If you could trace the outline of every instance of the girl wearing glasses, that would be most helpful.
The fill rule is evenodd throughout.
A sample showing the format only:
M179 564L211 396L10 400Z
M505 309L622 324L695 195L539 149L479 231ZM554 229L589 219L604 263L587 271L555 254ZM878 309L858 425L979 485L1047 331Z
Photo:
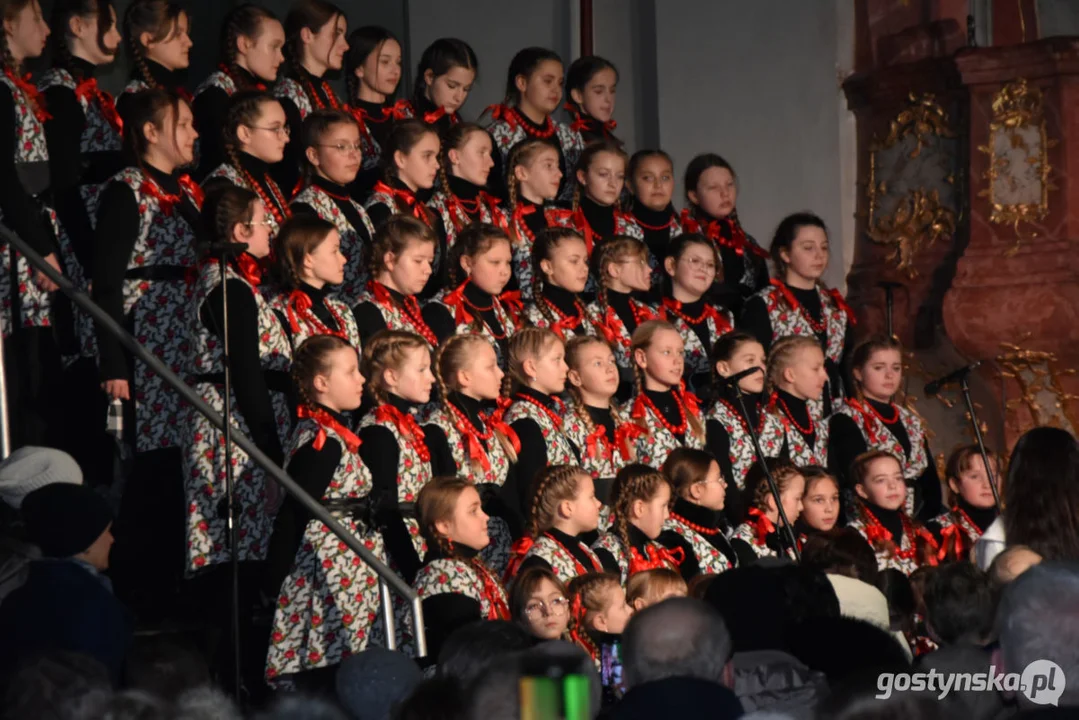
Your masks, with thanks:
M709 239L700 234L684 234L672 241L668 255L664 261L664 269L669 280L664 293L661 311L683 338L685 355L684 376L688 389L707 402L711 394L712 371L709 358L715 343L724 335L734 329L733 315L726 309L713 303L707 295L716 278L719 265L719 255Z
M303 188L293 199L292 208L295 213L311 213L333 224L340 236L341 250L346 259L343 281L330 290L331 294L352 308L364 292L370 276L365 258L374 235L374 227L362 206L351 197L348 187L356 178L362 159L362 152L359 126L352 116L342 111L320 110L309 115L304 122Z
M283 223L291 214L285 194L271 176L271 167L281 162L285 147L289 140L289 129L284 111L280 103L267 93L255 90L237 93L230 100L223 132L227 161L211 172L202 183L209 191L223 184L230 184L251 190L257 194L263 203L272 236L276 235Z
M552 640L567 639L568 626L570 619L566 588L550 569L540 566L535 566L522 571L512 584L509 596L509 603L512 620L530 633L537 642Z

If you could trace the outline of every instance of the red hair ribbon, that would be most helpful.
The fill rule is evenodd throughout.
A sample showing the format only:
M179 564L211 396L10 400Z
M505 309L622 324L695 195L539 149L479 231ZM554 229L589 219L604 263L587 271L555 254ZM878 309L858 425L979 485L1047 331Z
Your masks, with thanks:
M405 413L390 404L383 404L376 409L375 414L376 421L391 423L419 455L421 462L430 462L430 452L424 441L424 433L415 419L411 414Z
M841 293L836 289L829 289L825 291L832 299L840 311L841 311L847 316L848 320L852 326L856 326L857 322L853 310L845 300Z
M499 295L499 300L507 311L516 319L523 310L523 303L521 299L521 294L519 290L506 291Z
M630 448L637 438L647 434L646 430L638 424L633 422L625 422L617 426L615 433L615 444L624 459L630 458Z
M631 576L639 572L661 568L676 569L685 561L685 554L683 548L677 548L673 551L650 542L645 547L645 556L641 554L634 546L630 548L629 576Z
M582 110L574 103L566 102L562 108L572 114L574 119L570 126L572 130L579 132L589 128L589 120L593 120L598 124L600 124L598 120L594 118L585 119ZM601 124L604 130L608 133L612 132L617 127L617 123L613 118Z
M610 442L606 435L606 428L602 426L598 426L585 438L586 450L586 456L591 459L595 459L600 451L598 443L602 442L604 446L602 453L603 459L610 459Z
M511 556L504 575L504 582L508 584L519 570L527 554L534 545L534 539L528 536L524 536L515 541L511 547Z
M471 281L467 279L452 291L444 296L442 302L449 307L454 308L454 320L457 325L464 325L472 322L474 318L472 314L466 309L463 294L465 286Z
M301 419L313 419L320 427L312 445L316 451L322 451L327 438L326 428L334 430L342 440L349 452L355 454L362 444L360 438L336 420L327 412L321 408L302 405L297 409L297 417Z
M700 402L694 393L686 390L686 384L684 379L680 381L679 388L674 391L676 399L680 400L687 413L696 416L700 414Z
M511 111L510 107L502 103L496 103L485 107L483 114L489 113L491 118L496 121L501 120L505 120L510 126L512 130L516 125L516 119Z
M504 422L503 417L505 410L502 403L506 403L506 408L511 401L507 398L500 398L498 401L499 407L494 412L487 415L481 414L481 417L488 426L493 430L502 433L509 441L515 452L519 453L521 449L521 443L518 435L508 424Z
M754 518L755 534L755 541L758 546L765 546L767 536L776 532L776 525L758 508L754 507L749 509L748 513L749 517Z
M116 109L114 100L111 94L103 90L98 86L97 79L93 77L88 77L79 82L75 90L76 97L81 101L93 98L97 102L102 114L113 129L118 133L122 133L123 123Z
M941 538L940 549L936 556L938 561L944 561L948 554L951 545L956 559L962 559L964 547L966 543L964 542L965 534L957 525L953 524L941 530Z

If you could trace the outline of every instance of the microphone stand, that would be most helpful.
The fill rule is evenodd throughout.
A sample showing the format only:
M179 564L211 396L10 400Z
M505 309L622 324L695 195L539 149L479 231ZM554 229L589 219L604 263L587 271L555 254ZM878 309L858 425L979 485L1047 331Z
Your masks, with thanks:
M970 416L974 431L976 442L983 460L998 513L1001 509L1001 502L996 479L993 475L991 466L978 420L967 380L969 372L962 374L960 381L960 386L968 412Z
M893 292L895 288L903 287L901 283L886 281L882 281L877 285L885 290L885 300L886 330L889 338L895 338L893 317L894 315L894 297Z
M745 424L752 439L754 450L758 460L761 464L772 495L774 499L783 528L786 532L797 562L801 561L801 555L796 535L782 504L780 492L762 449L757 432L750 421L743 393L738 382L734 381L733 385L736 397L740 407Z

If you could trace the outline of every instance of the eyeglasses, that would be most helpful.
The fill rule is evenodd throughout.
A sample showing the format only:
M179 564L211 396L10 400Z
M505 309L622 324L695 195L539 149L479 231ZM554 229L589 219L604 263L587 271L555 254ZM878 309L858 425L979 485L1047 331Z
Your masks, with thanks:
M341 143L335 144L319 144L320 147L332 148L341 153L349 153L354 152L361 155L363 149L361 144Z
M689 266L695 270L702 269L712 271L716 270L716 264L712 261L703 260L697 257L692 257L683 259Z
M289 137L291 133L290 127L286 125L285 126L273 127L249 126L252 130L261 130L273 133L280 137Z
M549 616L560 616L566 612L568 604L568 600L562 596L547 603L540 601L530 603L526 606L524 611L526 616L530 619L535 619L538 615Z
M273 223L267 219L262 221L255 221L244 223L249 227L259 226L273 228Z

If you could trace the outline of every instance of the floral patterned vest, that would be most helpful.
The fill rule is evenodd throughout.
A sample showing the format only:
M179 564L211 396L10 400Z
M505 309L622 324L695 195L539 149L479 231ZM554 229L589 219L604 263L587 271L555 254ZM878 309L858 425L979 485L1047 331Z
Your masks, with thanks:
M450 315L456 320L455 335L470 334L477 334L488 340L495 349L500 365L504 365L506 359L502 357L502 350L498 340L512 337L517 329L517 324L504 305L498 297L492 297L492 303L493 311L503 331L503 338L497 338L490 327L476 314L472 313L468 307L464 305L464 312L473 319L463 318L457 320L458 312L457 301L453 294L457 291L442 290L425 304L438 304L445 308ZM446 302L448 295L450 302Z
M495 149L501 154L504 168L511 148L530 137L521 122L511 119L507 120L503 118L496 121L487 129L493 140ZM552 121L556 129L552 140L558 141L569 174L571 176L585 145L584 141L580 133L562 122ZM558 200L568 201L572 199L574 182L567 180L562 187Z
M708 541L703 535L672 515L665 523L663 527L664 531L672 531L686 540L689 544L697 560L700 574L718 574L733 567L726 555Z
M305 119L312 111L313 107L310 100L299 81L292 78L282 76L278 80L273 89L273 93L274 97L291 101L300 113L301 120Z
M496 581L491 583L499 597L495 603L487 596L485 583L478 570L469 562L454 558L437 558L426 564L419 570L413 583L413 587L422 600L441 594L459 594L476 600L480 605L480 619L495 619L498 614L497 606L499 602L503 608L508 606L508 601L503 587ZM494 574L490 573L492 579Z
M464 213L463 209L449 198L445 190L440 190L433 195L427 205L441 218L446 238L446 247L447 251L453 247L459 231L458 227L462 228L474 222ZM508 231L508 221L503 211L498 206L495 197L485 202L483 196L487 193L481 193L479 205L479 222L493 225Z
M612 306L600 304L598 299L587 305L587 313L592 325L600 336L605 338L612 348L618 366L624 370L632 370L633 366L630 354L631 334L626 326ZM638 325L648 320L660 317L660 311L652 305L630 298L629 302L638 320Z
M741 523L732 533L731 539L738 539L744 541L752 550L758 558L767 557L779 557L779 554L771 547L766 542L758 543L756 536L756 526L752 523ZM794 552L787 547L786 554L791 560L795 559ZM777 532L784 532L777 529Z
M581 455L581 467L591 474L593 478L613 478L624 465L634 461L631 459L635 439L645 431L620 411L612 407L612 413L619 438L609 438L601 426L593 427L590 419L586 421L587 411L572 401L566 405L567 411L563 419L563 432ZM590 435L597 430L603 431L607 442Z
M357 304L369 303L377 309L388 329L399 330L416 333L422 337L423 335L409 318L402 308L395 303L384 303L378 302L370 291L366 289L358 299ZM427 344L431 345L430 339Z
M911 454L907 456L902 446L892 433L888 425L881 421L868 405L868 401L860 401L847 399L837 406L834 412L851 418L861 432L869 450L881 450L893 455L902 462L904 478L910 481L917 480L928 466L929 459L926 449L926 436L922 420L909 409L898 405L893 405L906 432L911 446Z
M660 306L660 314L677 329L684 342L685 369L684 374L686 376L712 373L709 358L709 350L705 348L696 331L682 318ZM710 339L713 347L720 337L734 330L734 318L732 313L725 309L716 308L717 313L708 317L705 321Z
M457 474L468 479L475 484L491 484L499 486L504 485L512 463L498 438L492 434L491 438L485 441L483 448L490 468L485 469L480 462L475 462L470 458L466 436L458 430L449 411L439 403L428 415L422 423L437 426L446 436L454 462L457 467Z
M339 327L336 333L327 331L310 311L302 314L289 308L289 296L278 293L273 300L273 308L286 318L289 324L292 347L297 348L306 340L314 335L343 333L345 340L356 349L358 353L362 353L361 342L358 327L352 309L340 300L329 296L324 297L324 302L338 320Z
M567 583L580 574L577 568L577 562L572 554L558 542L553 539L546 534L541 534L534 542L523 558L526 560L530 557L539 557L550 565L551 569L561 582ZM578 543L579 547L583 550L592 561L592 565L584 564L584 573L595 572L597 567L602 567L600 561L591 548L582 543Z
M259 193L235 167L228 163L224 163L209 173L203 181L204 185L214 179L223 178L238 187ZM269 225L271 237L275 237L280 230L280 226L271 208L263 201L265 219Z
M373 486L371 473L363 463L359 453L350 453L344 440L331 428L322 426L313 419L305 418L298 421L293 433L287 452L287 457L291 460L298 450L314 439L322 431L328 438L337 440L342 450L340 459L334 474L333 481L328 484L320 500L324 501L358 499L366 497L371 493ZM316 519L310 523L319 524Z
M565 325L555 309L551 306L550 311L556 320L550 320L539 307L537 303L533 302L524 307L523 316L527 323L537 328L550 329L565 341L577 336L600 335L592 324L587 308L581 303L582 310L580 323L574 328Z
M642 413L634 412L634 419L642 423L647 432L639 436L636 441L637 461L658 469L674 449L681 447L704 449L705 441L697 436L689 424L688 417L689 409L682 406L687 415L686 430L681 441L665 427L650 405L642 403Z
M80 140L80 152L86 153L119 151L122 146L121 134L108 120L99 103L89 95L79 96L77 92L78 85L70 72L62 68L53 68L44 73L39 83L42 93L52 87L60 86L75 92L84 113L86 125Z
M817 337L807 317L807 311L800 307L793 307L784 298L783 288L772 285L757 293L765 302L772 330L772 342L786 336L796 336ZM822 309L822 320L825 326L826 343L823 349L826 357L834 363L841 362L848 320L848 315L830 292L818 285L817 290L820 297Z
M506 424L511 424L518 420L525 419L531 419L538 425L546 443L546 457L548 466L561 465L575 465L579 462L573 448L564 431L564 419L556 425L547 412L537 407L535 403L525 400L515 399L505 413L503 419Z
M801 467L812 465L827 467L829 428L828 423L820 417L818 406L812 403L808 403L809 416L813 422L814 434L814 443L811 447L806 439L793 423L779 407L771 404L763 409L762 413L771 416L782 425L789 459L795 465Z
M874 548L879 570L896 569L908 576L920 567L915 557L901 557L894 552L890 552L886 549L878 550ZM867 524L857 512L856 516L848 521L848 527L852 528L859 532L873 548L867 532ZM914 546L911 538L904 532L899 548L900 552L910 552Z
M620 569L620 581L624 588L629 579L630 553L621 539L613 532L606 532L601 535L593 545L593 550L604 549L612 555ZM654 541L648 541L647 545L658 551L666 549Z
M745 477L751 467L756 461L756 454L752 438L746 426L746 421L738 410L725 399L719 399L705 415L705 421L714 420L722 425L728 436L729 454L734 482L738 489L743 489ZM779 456L784 446L785 436L784 424L775 414L766 413L758 412L760 425L758 432L761 448L766 457L774 458Z
M334 201L325 191L314 185L309 184L291 201L295 203L303 203L313 208L320 218L333 224L341 237L341 250L347 260L344 270L344 282L333 294L351 307L363 293L369 278L369 272L364 262L366 250L363 246L364 241L360 235ZM362 220L368 238L373 238L375 230L366 212L360 204L350 198L349 201Z

